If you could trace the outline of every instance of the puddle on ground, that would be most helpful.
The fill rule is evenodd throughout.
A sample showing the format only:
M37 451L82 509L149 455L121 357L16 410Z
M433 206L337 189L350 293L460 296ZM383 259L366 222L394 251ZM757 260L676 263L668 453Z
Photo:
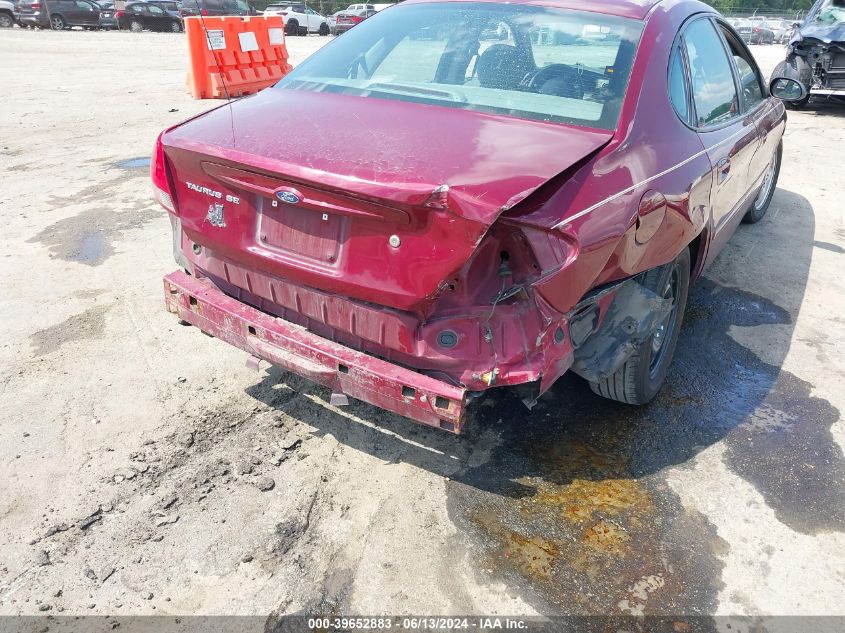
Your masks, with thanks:
M105 315L111 309L111 305L94 306L80 314L74 315L60 323L36 332L29 337L35 347L34 356L43 356L56 351L64 344L75 341L95 339L102 337L105 325Z
M471 536L479 568L518 588L544 613L640 615L707 614L716 610L723 562L730 548L703 514L684 506L664 480L662 469L684 464L709 445L725 441L725 466L754 485L782 523L805 534L845 528L845 460L829 429L840 413L825 400L810 396L811 385L763 361L729 337L729 328L792 323L789 313L767 299L703 279L690 290L690 309L694 317L686 324L666 387L649 407L627 407L596 397L578 377L566 376L528 413L513 395L493 392L476 410L467 431L471 434L493 433L500 439L488 462L454 474L448 488L450 516Z
M810 534L845 530L845 462L841 448L834 440L830 428L839 418L839 412L824 400L810 395L811 385L786 372L781 372L771 387L750 377L743 386L742 397L747 397L756 390L763 401L727 438L726 464L736 473L754 486L773 510L778 520L799 532ZM728 393L731 404L737 402L736 393Z
M138 157L115 162L110 166L121 169L134 169L149 168L151 160L150 157Z

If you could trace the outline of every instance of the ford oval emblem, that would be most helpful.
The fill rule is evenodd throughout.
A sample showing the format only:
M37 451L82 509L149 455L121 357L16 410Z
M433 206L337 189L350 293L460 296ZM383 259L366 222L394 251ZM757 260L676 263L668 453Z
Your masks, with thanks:
M288 204L296 204L300 202L300 197L293 192L285 191L281 191L276 193L277 198L281 201Z

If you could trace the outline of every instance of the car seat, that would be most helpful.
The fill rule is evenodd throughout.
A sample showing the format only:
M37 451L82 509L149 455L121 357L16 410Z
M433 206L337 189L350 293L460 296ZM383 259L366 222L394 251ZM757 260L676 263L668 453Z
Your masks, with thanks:
M503 44L495 44L486 49L479 58L477 64L477 71L479 82L482 87L489 88L512 90L516 88L525 76L534 69L533 66L519 50L514 46Z

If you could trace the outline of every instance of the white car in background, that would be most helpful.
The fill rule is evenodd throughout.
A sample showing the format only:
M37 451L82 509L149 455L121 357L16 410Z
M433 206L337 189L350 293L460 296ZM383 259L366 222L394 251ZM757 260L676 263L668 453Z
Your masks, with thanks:
M353 4L348 6L344 13L353 13L357 14L366 11L376 11L375 5L371 4Z
M767 21L766 25L774 34L774 43L788 43L792 36L794 31L794 21L785 19L774 19Z
M394 5L396 3L377 3L373 4L356 4L350 5L345 9L340 10L327 17L331 33L334 34L338 15L345 13L359 14L368 11L373 11L377 12Z
M330 27L326 17L318 13L303 3L283 3L269 5L262 14L268 16L280 15L284 18L286 35L306 35L310 33L317 33L322 36L330 35Z
M347 11L343 9L338 11L337 11L327 17L327 21L332 34L335 34L335 29L337 16Z

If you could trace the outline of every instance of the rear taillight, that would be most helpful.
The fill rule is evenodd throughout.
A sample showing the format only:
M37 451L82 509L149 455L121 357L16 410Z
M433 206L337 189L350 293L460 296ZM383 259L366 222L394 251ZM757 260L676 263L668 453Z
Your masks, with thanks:
M356 24L361 22L363 18L362 18L358 16L353 16L352 18L351 16L351 21Z
M115 17L118 18L122 17L124 15L124 11L120 10L115 12Z
M207 9L203 9L200 11L200 15L204 16L208 16L209 14L208 10Z
M40 10L41 6L41 4L39 3L32 3L29 7L33 10Z
M755 34L756 33L760 32L760 28L759 27L755 27L754 30Z
M175 205L174 205L168 178L162 141L162 133L157 138L151 159L151 178L155 197L158 202L171 213L175 213Z

